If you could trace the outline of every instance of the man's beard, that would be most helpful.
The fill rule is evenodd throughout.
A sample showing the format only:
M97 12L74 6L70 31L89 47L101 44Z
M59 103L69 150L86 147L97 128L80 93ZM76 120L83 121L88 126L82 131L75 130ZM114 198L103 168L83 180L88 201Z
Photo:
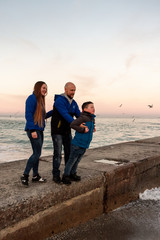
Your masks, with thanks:
M68 95L67 95L71 100L73 97Z

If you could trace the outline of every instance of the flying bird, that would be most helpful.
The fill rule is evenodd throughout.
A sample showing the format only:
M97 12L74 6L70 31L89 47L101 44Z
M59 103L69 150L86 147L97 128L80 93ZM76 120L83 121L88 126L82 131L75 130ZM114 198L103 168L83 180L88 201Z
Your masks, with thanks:
M132 117L133 121L132 119L133 123L135 121L135 117L133 115Z
M153 103L152 105L148 105L149 108L153 108Z
M120 104L119 107L122 107L122 104Z

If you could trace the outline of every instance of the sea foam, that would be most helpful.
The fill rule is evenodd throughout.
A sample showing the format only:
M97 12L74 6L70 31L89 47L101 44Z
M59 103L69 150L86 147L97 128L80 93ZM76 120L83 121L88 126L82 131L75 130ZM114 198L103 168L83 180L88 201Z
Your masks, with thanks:
M144 191L144 192L139 194L139 198L142 200L157 200L155 201L160 200L160 187L156 188L158 187L155 188L150 189L152 190L148 190L148 189Z

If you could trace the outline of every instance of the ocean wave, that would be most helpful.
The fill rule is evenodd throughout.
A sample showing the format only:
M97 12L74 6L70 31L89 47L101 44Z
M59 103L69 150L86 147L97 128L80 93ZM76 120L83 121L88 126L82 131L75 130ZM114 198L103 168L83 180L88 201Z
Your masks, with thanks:
M134 141L146 138L155 137L159 135L159 119L155 118L156 119L136 119L133 123L133 119L119 118L108 118L96 117L96 131L93 135L92 141L89 148L95 148L108 145L130 141ZM0 118L0 161L10 161L10 154L13 160L15 159L27 157L31 151L31 146L28 138L25 131L24 132L25 120L22 118ZM42 152L42 156L47 155L53 154L53 145L50 130L50 122L49 120L44 132L44 142ZM74 131L72 131L73 135L74 137Z
M148 190L148 189L144 191L144 192L139 194L139 198L142 200L156 200L154 201L160 200L160 187L156 188L158 187L154 188L150 189L152 190Z

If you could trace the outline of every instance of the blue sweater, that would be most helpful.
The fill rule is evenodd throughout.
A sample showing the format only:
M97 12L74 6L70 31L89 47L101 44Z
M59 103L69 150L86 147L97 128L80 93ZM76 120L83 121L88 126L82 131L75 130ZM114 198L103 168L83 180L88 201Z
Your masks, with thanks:
M35 95L34 93L28 97L26 101L25 110L25 116L26 120L25 131L30 130L38 130L43 131L45 127L45 118L51 117L50 116L52 115L52 111L48 112L46 115L46 117L44 115L43 122L43 127L39 127L38 124L38 122L35 126L34 119L34 115L36 110L37 104L37 100Z
M54 105L58 111L65 120L70 123L74 120L73 118L74 114L75 116L79 116L80 115L80 111L78 106L75 100L73 99L72 98L72 103L70 104L66 97L62 95L55 95L55 103Z
M61 135L65 134L69 134L71 130L70 127L70 123L75 119L72 117L79 117L80 113L79 107L74 99L73 98L71 102L63 95L55 95L55 100L53 108L53 112L51 122L51 135L55 134L59 134Z

